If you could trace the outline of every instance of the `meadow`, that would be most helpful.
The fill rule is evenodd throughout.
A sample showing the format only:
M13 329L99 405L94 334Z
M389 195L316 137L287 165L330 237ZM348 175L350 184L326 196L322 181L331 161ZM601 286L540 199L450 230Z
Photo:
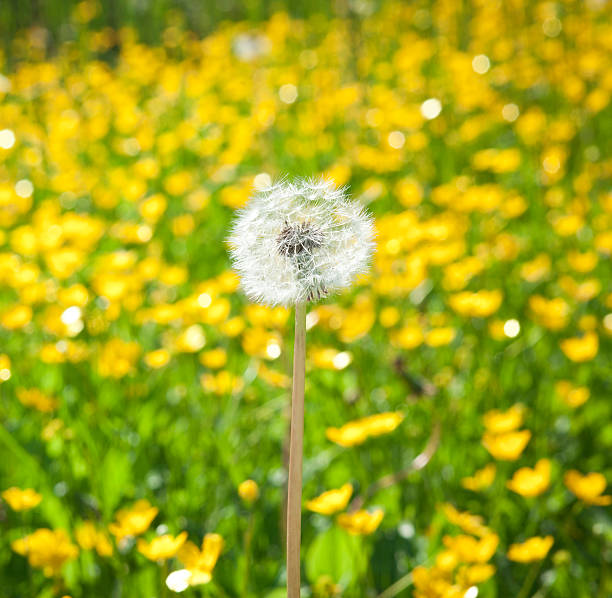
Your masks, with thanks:
M77 4L58 44L41 25L19 31L0 55L0 594L4 598L167 598L180 589L187 598L281 598L285 597L284 524L292 343L292 311L248 303L230 266L226 240L231 220L252 194L284 176L323 176L342 186L375 217L377 248L370 273L359 277L351 291L308 306L302 550L304 598L610 598L612 592L612 442L612 7L604 1L488 1L350 2L336 15L295 17L281 10L262 20L222 21L208 35L196 35L180 11L165 13L159 41L143 42L137 28L101 26L102 5L86 0Z

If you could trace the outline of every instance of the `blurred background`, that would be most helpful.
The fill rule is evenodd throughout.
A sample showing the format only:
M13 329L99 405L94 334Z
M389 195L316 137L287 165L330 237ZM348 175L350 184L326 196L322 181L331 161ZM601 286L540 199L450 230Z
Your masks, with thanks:
M230 267L225 239L236 210L280 176L324 176L334 180L375 216L378 248L370 270L351 290L309 306L303 533L303 595L315 598L567 598L612 596L612 403L612 185L612 9L609 2L486 0L312 2L2 1L0 10L0 447L0 582L6 597L164 597L177 590L190 597L285 597L284 516L292 329L291 310L248 304Z

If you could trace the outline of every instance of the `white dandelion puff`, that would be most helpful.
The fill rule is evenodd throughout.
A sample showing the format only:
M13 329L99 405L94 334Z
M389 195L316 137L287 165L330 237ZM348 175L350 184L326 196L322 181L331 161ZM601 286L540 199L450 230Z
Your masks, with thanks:
M363 207L350 199L343 188L337 189L332 181L321 179L291 181L283 180L267 188L255 192L245 207L239 211L228 240L233 266L240 277L243 290L251 300L271 305L288 305L318 300L333 292L350 286L356 275L366 271L375 246L373 220Z

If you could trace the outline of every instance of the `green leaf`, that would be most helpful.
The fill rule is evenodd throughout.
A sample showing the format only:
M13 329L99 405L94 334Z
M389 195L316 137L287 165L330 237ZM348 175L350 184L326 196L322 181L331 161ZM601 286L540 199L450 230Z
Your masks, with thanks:
M350 535L341 528L334 526L316 537L309 549L306 556L306 573L311 583L315 583L319 577L326 575L330 576L334 582L349 585L361 576L367 566L367 562L360 537Z
M106 518L109 519L131 481L131 467L127 454L116 449L112 448L106 453L99 474L99 478L101 482L100 492L101 508Z

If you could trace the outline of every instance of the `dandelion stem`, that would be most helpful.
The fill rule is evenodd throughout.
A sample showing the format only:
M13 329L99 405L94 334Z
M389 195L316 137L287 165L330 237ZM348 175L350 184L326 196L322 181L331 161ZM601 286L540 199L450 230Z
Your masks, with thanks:
M292 397L290 451L289 466L287 516L287 578L288 598L300 598L300 554L301 520L302 468L304 420L305 349L306 333L306 302L296 303L295 312L295 330Z

